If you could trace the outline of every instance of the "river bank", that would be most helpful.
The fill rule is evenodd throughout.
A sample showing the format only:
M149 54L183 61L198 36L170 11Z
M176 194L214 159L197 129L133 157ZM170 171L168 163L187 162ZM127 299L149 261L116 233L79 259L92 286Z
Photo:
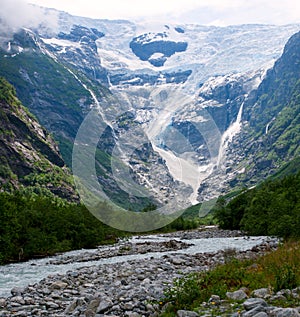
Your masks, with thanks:
M5 296L0 299L1 317L14 316L95 316L107 315L136 317L141 316L155 316L160 308L159 301L164 296L164 290L174 279L192 272L207 270L217 264L223 262L229 249L236 249L235 256L239 258L253 257L277 247L277 240L263 237L243 237L241 232L228 231L212 228L208 230L198 230L168 234L135 237L128 241L121 241L110 249L109 247L94 250L68 254L46 260L48 266L66 267L66 262L70 269L61 273L47 276L40 281L24 287L16 287L12 289L11 296ZM94 256L104 263L94 263ZM38 264L30 265L34 268ZM75 263L81 267L74 266Z

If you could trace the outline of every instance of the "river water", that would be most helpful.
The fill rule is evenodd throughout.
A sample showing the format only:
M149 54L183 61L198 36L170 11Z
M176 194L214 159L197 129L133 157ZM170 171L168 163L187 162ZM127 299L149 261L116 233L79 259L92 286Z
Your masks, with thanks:
M50 275L59 274L63 274L70 270L74 270L78 268L102 264L111 264L133 260L140 260L150 258L159 258L165 255L175 254L193 254L209 252L214 252L228 248L234 248L238 250L246 250L250 249L254 246L260 244L269 238L266 237L236 237L232 238L217 238L195 239L184 240L177 237L175 240L182 241L193 245L185 249L173 251L161 252L152 252L144 254L136 254L103 258L96 261L80 262L76 262L65 264L50 264L51 260L57 260L63 256L77 256L83 253L94 253L96 250L80 250L68 252L61 255L25 262L0 266L0 297L6 297L11 295L10 291L14 287L24 287L30 284L36 283ZM133 237L128 241L132 243L149 242L147 241L157 242L168 241L175 238L169 237L155 236L154 235L142 237ZM106 250L116 248L117 246L99 247L97 250Z

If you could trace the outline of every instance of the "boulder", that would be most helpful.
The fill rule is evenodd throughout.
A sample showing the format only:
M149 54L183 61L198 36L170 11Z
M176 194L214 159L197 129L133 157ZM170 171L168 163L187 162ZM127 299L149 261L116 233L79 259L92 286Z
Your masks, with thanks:
M271 310L270 316L273 317L300 317L300 315L298 311L296 309L292 308L277 308L272 311Z
M238 290L238 291L231 292L227 292L226 294L227 298L234 300L242 300L248 298L247 294L242 290Z
M177 312L177 316L180 317L196 317L200 316L195 312L186 310L178 310Z
M256 307L260 305L264 307L267 307L268 305L266 301L260 298L248 298L243 304L245 310L249 311Z
M269 289L267 288L262 288L255 290L252 292L252 296L255 297L262 298L266 298L268 294L269 296L270 294Z

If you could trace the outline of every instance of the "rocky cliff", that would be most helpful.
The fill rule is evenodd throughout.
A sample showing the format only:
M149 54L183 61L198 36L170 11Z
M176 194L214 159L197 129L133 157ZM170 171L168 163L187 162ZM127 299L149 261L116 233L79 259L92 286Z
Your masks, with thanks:
M285 47L282 55L266 73L260 75L260 84L247 91L242 89L244 80L238 79L238 85L223 83L219 89L215 84L210 91L210 98L218 101L220 90L222 98L231 94L226 103L230 105L240 105L240 111L239 122L228 120L228 114L237 112L236 107L224 111L225 106L211 109L215 112L209 110L217 123L219 120L217 114L223 108L223 115L220 116L227 125L220 144L219 158L220 168L216 169L203 181L198 190L199 196L208 197L214 192L224 192L245 186L251 187L256 185L267 177L275 173L283 164L300 156L300 87L299 83L300 47L300 33L298 32L289 39ZM251 81L247 80L247 87ZM234 104L234 100L239 101Z

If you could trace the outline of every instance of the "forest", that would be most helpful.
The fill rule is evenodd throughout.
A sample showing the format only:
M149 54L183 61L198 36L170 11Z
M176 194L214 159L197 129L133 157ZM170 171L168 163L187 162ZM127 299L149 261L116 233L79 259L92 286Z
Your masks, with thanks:
M93 216L90 212L83 204L77 203L71 203L58 197L20 191L9 192L0 192L0 264L27 260L31 258L42 257L52 255L61 252L73 250L94 248L100 245L114 243L120 239L128 237L130 233L115 229L104 224ZM191 229L197 227L197 222L180 217L173 222L158 232Z
M256 187L248 190L244 190L241 194L230 200L226 201L225 197L220 197L217 202L214 212L214 214L221 228L226 229L240 229L245 231L250 235L272 235L287 238L300 238L300 171L295 174L286 175L275 179L269 179Z

